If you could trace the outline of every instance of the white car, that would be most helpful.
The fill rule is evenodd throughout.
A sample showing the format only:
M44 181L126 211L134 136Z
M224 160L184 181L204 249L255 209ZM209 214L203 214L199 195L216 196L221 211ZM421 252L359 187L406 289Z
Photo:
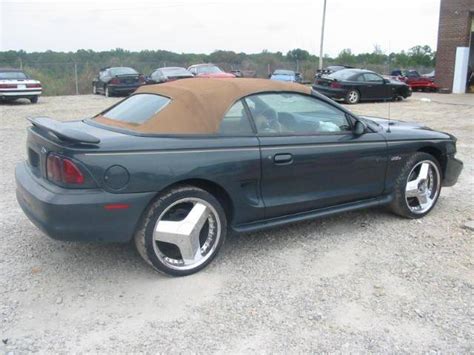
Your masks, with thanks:
M29 99L31 103L35 103L38 101L38 97L42 94L42 87L39 81L31 79L21 69L4 68L0 68L0 101L13 101L17 99L24 98Z

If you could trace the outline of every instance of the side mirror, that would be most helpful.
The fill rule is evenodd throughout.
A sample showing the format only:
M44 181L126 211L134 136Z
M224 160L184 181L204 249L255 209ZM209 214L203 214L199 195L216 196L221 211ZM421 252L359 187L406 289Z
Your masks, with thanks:
M366 132L366 126L363 122L359 121L358 120L355 124L353 131L353 134L357 136L360 136Z
M383 80L384 84L388 84L391 82L389 81L391 80L387 79L384 78Z

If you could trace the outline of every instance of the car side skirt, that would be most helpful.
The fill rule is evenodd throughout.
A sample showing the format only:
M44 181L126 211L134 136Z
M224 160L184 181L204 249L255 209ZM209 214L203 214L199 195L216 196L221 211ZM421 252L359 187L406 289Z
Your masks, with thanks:
M287 224L318 218L355 210L387 205L393 200L393 195L389 194L375 198L338 205L326 208L299 213L255 222L231 227L232 231L236 233L243 233L252 232L265 229L272 228Z

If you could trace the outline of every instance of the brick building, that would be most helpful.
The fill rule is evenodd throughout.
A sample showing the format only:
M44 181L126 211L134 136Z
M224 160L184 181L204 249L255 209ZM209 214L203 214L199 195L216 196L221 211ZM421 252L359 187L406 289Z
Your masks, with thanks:
M474 15L474 0L441 0L439 25L437 51L436 70L436 83L442 88L451 91L453 87L454 72L455 68L456 52L457 47L470 47L470 56L469 61L470 67L474 69Z

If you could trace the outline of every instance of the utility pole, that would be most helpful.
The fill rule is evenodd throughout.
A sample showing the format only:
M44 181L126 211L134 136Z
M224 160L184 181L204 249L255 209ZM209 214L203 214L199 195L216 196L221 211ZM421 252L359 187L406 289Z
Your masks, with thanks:
M320 46L319 65L319 69L322 70L323 68L323 54L324 34L325 26L326 6L326 1L328 0L324 0L323 11L322 19L321 36Z

